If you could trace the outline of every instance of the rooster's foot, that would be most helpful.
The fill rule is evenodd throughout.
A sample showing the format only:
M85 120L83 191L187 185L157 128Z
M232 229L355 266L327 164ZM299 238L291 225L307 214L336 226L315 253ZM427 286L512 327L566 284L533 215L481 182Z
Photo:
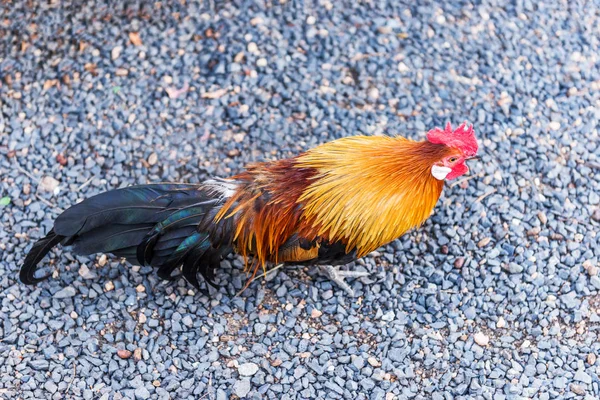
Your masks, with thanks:
M345 282L344 278L353 278L366 277L370 275L368 272L360 271L351 271L341 270L339 266L337 267L331 266L320 266L319 268L322 274L334 282L349 295L354 298L354 292L352 288Z

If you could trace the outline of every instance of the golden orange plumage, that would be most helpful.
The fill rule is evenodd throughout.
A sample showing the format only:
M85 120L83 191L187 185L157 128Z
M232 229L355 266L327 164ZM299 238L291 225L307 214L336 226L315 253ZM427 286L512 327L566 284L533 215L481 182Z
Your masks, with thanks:
M297 200L303 204L300 232L307 234L314 233L331 241L343 241L346 245L346 251L357 248L357 257L361 257L400 236L410 229L421 225L430 215L441 193L443 182L434 178L430 171L432 163L450 152L449 148L427 142L415 142L401 137L357 136L337 140L318 147L297 158L297 167L315 168L318 174Z
M443 182L434 178L430 170L434 162L456 151L446 146L425 141L417 142L400 137L372 136L357 136L336 140L319 146L291 159L251 165L246 172L230 178L238 183L237 191L222 208L216 219L236 218L234 241L236 248L245 257L254 256L254 272L259 265L264 268L267 262L284 262L305 261L317 258L320 242L343 243L347 254L354 250L359 258L404 234L407 230L421 225L429 216L441 193ZM310 248L302 249L297 246L280 254L280 249L294 234L314 244Z

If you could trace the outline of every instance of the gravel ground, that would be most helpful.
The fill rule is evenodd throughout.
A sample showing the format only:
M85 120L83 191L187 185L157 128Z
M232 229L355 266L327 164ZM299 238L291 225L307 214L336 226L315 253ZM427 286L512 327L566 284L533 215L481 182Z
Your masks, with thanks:
M93 399L248 398L449 399L599 399L600 257L600 137L599 3L518 0L502 7L497 1L432 3L421 7L392 0L371 2L321 0L304 4L284 0L216 2L108 2L101 0L70 7L64 2L0 2L0 360L0 398ZM16 281L18 268L32 242L48 231L61 209L98 192L131 184L164 181L197 182L212 174L226 177L250 161L288 156L327 140L353 134L401 134L420 139L434 124L474 122L484 155L469 177L449 184L432 217L423 227L356 263L372 273L372 278L352 281L357 297L351 298L308 268L278 271L235 298L244 281L239 259L224 260L221 278L226 286L210 298L195 293L182 281L165 285L147 268L132 267L109 256L77 257L61 249L52 253L53 279L29 288Z

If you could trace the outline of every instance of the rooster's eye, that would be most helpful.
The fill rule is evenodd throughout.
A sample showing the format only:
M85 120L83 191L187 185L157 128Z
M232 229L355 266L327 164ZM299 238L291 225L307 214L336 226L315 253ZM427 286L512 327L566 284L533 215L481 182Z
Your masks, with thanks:
M450 163L454 163L457 159L457 157L451 157L449 160Z

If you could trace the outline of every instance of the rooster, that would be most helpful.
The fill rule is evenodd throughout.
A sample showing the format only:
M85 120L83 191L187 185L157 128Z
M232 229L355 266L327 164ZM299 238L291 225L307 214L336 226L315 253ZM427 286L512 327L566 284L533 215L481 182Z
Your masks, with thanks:
M364 272L340 270L340 266L362 257L419 226L429 217L442 191L444 181L454 179L468 172L466 161L476 156L478 147L473 128L465 123L453 130L449 122L444 129L436 128L429 131L425 141L414 141L398 136L354 136L328 142L295 157L276 161L250 164L244 172L227 179L213 178L198 184L152 184L128 187L102 193L73 206L59 215L49 233L33 245L20 271L20 280L27 284L35 284L49 276L35 277L37 265L55 245L72 246L76 254L110 253L127 259L130 263L155 267L160 278L170 281L181 275L199 290L198 273L214 287L214 273L223 257L235 252L244 258L247 272L252 275L272 264L319 265L327 276L347 292L353 292L343 278L365 276Z

